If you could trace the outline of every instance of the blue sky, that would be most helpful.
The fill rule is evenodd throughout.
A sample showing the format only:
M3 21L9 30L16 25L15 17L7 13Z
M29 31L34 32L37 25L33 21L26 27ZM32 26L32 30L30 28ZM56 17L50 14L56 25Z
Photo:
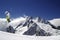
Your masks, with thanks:
M14 18L21 16L25 14L26 15L35 17L38 16L43 18L46 19L60 18L60 0L0 0L0 18L4 18L5 16L4 12L7 10L11 13L11 17Z

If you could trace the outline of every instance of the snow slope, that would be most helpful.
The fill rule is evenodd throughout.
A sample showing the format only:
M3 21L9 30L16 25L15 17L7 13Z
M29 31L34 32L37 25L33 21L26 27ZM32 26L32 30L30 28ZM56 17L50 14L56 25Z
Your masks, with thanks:
M58 26L60 26L60 18L57 19L49 20L50 23L57 27Z
M60 36L31 36L21 35L8 33L0 31L0 40L60 40Z
M26 18L22 17L18 17L20 18L13 19L8 25L9 27L10 25L15 28L19 25L19 24L24 22L25 20L26 22Z
M5 18L0 18L0 31L6 31L7 26L7 22Z

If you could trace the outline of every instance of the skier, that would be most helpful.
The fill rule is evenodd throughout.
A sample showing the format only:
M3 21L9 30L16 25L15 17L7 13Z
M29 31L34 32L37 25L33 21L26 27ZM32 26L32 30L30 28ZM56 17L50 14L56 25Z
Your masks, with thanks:
M6 18L8 23L10 22L10 14L7 10L5 13L6 14Z
M6 31L11 33L15 33L15 31L11 25L7 27ZM6 15L6 19L8 23L11 22L10 19L10 14L7 10L5 13Z

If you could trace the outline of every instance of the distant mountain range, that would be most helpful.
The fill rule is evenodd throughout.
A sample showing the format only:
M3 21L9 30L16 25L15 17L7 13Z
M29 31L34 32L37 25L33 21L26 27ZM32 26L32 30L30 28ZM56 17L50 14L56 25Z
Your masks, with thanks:
M56 35L60 35L60 18L50 20L46 20L39 17L34 17L36 18L32 17L26 16L25 17L21 17L11 20L10 24L9 22L8 24L5 18L0 18L0 31L5 31L6 32L18 34L23 35L30 35L35 36L33 35L40 36L47 36Z

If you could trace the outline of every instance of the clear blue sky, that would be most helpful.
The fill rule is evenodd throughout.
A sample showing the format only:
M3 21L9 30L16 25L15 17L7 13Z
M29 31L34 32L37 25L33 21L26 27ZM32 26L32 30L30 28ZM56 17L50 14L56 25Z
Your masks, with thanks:
M7 10L11 13L11 17L13 18L14 17L18 17L24 15L24 14L30 16L36 17L37 16L47 19L60 18L60 0L0 0L0 18L6 17L5 16L4 12Z

